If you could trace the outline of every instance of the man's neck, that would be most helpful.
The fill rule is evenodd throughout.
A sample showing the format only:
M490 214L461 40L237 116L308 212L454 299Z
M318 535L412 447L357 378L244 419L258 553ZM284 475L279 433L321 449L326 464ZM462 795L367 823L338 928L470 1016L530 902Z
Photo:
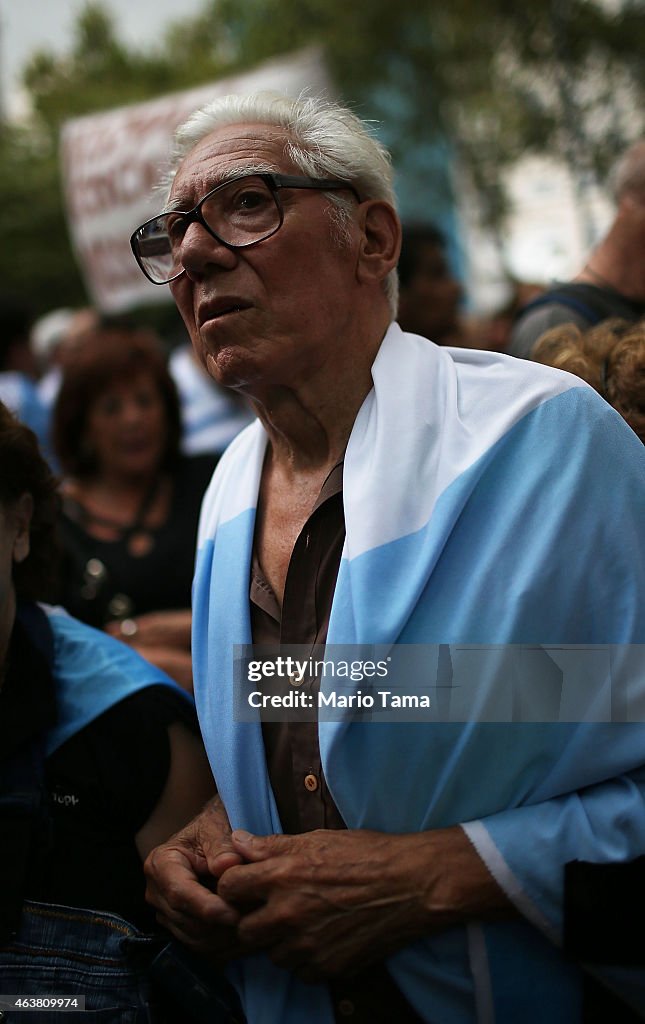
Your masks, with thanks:
M329 364L320 368L309 379L284 385L273 385L257 390L249 399L269 436L273 461L291 469L295 473L316 474L329 472L342 458L358 412L372 386L371 368L385 331L363 346L350 345Z
M634 226L627 226L621 221L617 221L612 227L607 235L590 256L578 279L597 285L612 288L626 298L638 302L645 302L645 230L639 230Z

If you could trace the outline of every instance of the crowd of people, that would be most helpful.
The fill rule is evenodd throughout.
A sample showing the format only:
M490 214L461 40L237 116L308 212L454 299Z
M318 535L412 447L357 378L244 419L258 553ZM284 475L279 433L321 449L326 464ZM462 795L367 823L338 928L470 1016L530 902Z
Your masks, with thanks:
M531 1022L627 1022L645 1015L644 958L607 954L607 893L617 894L616 869L633 885L645 853L645 723L640 713L590 714L578 689L573 706L556 656L557 701L546 700L555 667L548 650L612 650L633 708L645 695L638 651L645 642L645 287L645 142L632 146L615 170L616 219L576 279L537 296L521 289L478 345L462 314L463 288L449 268L444 237L433 225L400 225L388 152L354 113L328 101L261 94L217 98L179 129L162 212L133 231L132 252L149 281L170 288L189 339L170 352L154 332L89 310L59 311L35 326L6 300L0 370L0 827L5 830L0 973L13 994L79 994L107 1020L166 1021L176 1012L153 958L164 948L206 995L202 1009L187 1008L185 1019L273 1024ZM314 651L349 651L367 666L370 650L411 651L423 646L423 669L409 668L406 686L429 693L426 719L408 720L384 700L381 716L357 713L373 679L363 678L336 715L323 712L346 692L315 666ZM248 652L270 677L246 700ZM464 651L494 651L464 687ZM299 675L278 672L285 651L311 666ZM503 652L541 651L538 671Z

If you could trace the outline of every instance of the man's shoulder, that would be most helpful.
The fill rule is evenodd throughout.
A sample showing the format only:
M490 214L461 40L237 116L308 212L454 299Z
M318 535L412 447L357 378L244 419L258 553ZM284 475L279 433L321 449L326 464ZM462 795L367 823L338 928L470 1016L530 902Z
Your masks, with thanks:
M411 417L433 418L433 428L445 437L448 430L465 428L472 437L482 431L492 437L498 430L503 432L528 413L550 399L573 389L586 389L594 396L593 389L578 377L552 367L516 358L509 354L480 349L439 346L419 336L402 332L398 329L389 334L373 368L376 394L381 390L381 403L391 393L391 404L398 407L391 415L401 417L403 407L413 409Z
M581 379L565 371L543 364L531 362L518 358L511 354L477 349L442 349L451 360L459 393L459 402L467 402L472 395L472 400L486 405L489 414L497 406L503 411L499 403L518 400L527 411L532 407L573 388L581 388L594 394L593 389Z

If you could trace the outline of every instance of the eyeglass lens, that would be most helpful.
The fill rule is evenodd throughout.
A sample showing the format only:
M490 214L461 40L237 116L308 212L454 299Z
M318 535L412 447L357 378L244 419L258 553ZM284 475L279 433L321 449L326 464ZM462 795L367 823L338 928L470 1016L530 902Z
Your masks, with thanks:
M199 204L201 217L211 231L227 244L240 247L261 241L279 228L281 215L275 194L261 177L249 176L218 187ZM151 279L159 283L164 283L180 273L183 269L180 259L181 244L191 218L180 212L170 212L158 216L141 227L135 236L135 245L139 259Z

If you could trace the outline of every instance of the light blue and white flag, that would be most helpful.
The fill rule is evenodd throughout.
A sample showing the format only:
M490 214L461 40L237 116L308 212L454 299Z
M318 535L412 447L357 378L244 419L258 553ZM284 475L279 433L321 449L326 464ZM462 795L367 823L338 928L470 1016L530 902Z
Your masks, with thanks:
M329 625L328 644L645 644L645 448L616 412L576 376L490 352L440 348L422 338L403 334L395 323L389 328L372 369L374 386L359 411L345 454L343 484L346 535ZM645 725L618 723L372 723L340 720L319 722L321 758L331 792L348 827L407 833L462 823L485 863L522 914L516 922L456 928L410 946L387 961L393 977L424 1020L449 1024L479 1021L570 1024L580 1011L580 975L561 955L563 863L573 859L624 860L645 853ZM258 421L236 439L221 460L203 504L194 587L193 650L197 709L216 782L233 826L263 835L282 831L267 773L260 722L236 722L232 648L250 644L249 582L256 507L267 438ZM238 963L234 974L250 1024L329 1024L334 1020L326 988L305 986L261 956Z
M191 696L160 669L150 663L124 643L72 617L62 608L42 605L53 639L52 673L56 684L57 722L47 735L46 754L50 754L79 731L122 700L141 690L151 686L163 686L168 688L189 705L193 703Z

